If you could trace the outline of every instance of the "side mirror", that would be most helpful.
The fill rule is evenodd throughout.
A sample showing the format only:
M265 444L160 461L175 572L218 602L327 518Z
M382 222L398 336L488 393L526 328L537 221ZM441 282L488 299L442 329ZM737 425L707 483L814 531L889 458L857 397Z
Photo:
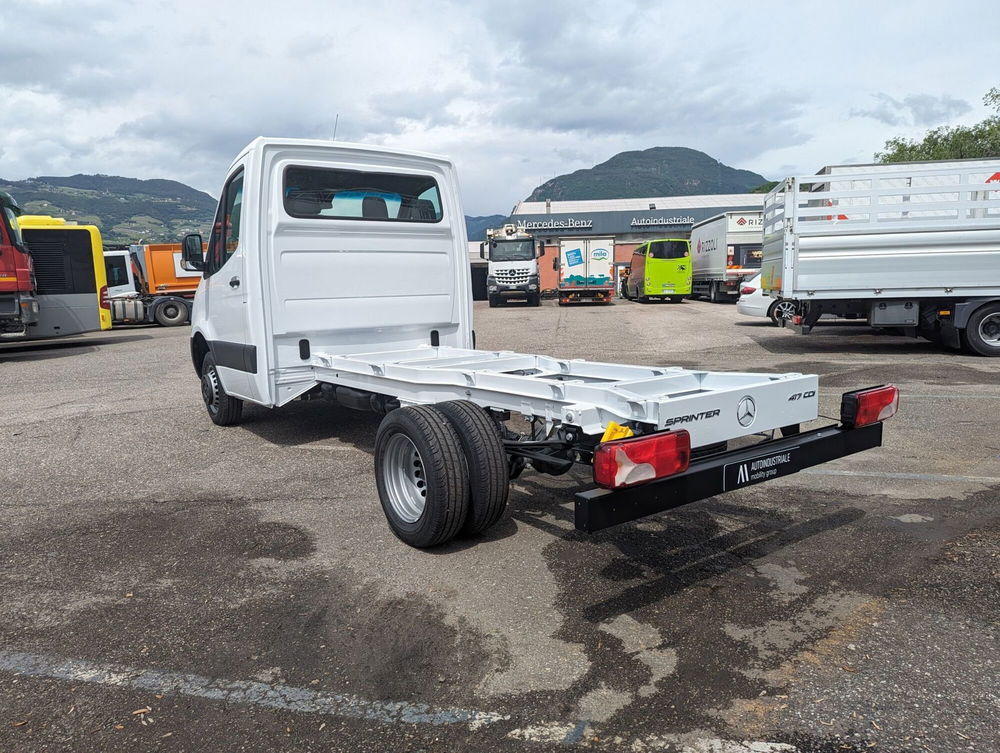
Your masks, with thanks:
M485 247L485 243L480 243L479 246L479 254L482 259L486 259Z
M544 242L539 242L537 248L537 257L540 258L545 255L545 249Z
M559 268L559 256L557 256L553 258L553 270L558 270Z
M182 259L192 270L203 271L205 267L203 251L203 242L200 234L196 233L192 233L185 236L182 243Z

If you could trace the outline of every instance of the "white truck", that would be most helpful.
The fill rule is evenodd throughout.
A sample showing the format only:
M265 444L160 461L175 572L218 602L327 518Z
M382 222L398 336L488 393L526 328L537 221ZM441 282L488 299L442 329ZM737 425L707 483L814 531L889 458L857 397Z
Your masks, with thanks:
M241 151L228 172L207 253L198 234L184 238L184 261L204 271L192 312L191 354L209 417L219 426L238 424L245 401L273 408L298 399L326 398L347 407L384 414L375 441L374 462L379 498L392 532L408 545L426 547L489 528L504 512L510 480L528 465L543 473L562 474L576 464L591 465L597 488L576 494L576 527L592 532L880 445L883 421L895 412L899 394L891 384L844 395L841 423L805 431L801 425L817 418L817 376L801 374L719 373L664 366L633 366L475 348L464 218L454 166L442 157L333 142L258 138ZM505 423L514 411L526 417L532 430L517 433ZM725 443L754 434L771 438L729 451Z
M734 300L739 296L743 282L755 276L760 270L762 254L762 211L733 211L720 214L693 225L691 236L692 280L692 296L707 296L711 302Z
M559 256L553 261L553 267L558 271L558 299L559 305L582 302L613 303L616 292L617 279L614 270L614 238L578 238L580 239L561 239Z
M544 254L544 245L536 251L532 236L518 230L514 224L507 224L500 228L486 230L486 241L480 245L480 257L488 259L487 293L490 307L496 307L510 300L523 298L529 306L540 306L539 272L537 258Z
M785 326L807 334L824 314L868 320L870 326L900 328L909 334L985 356L1000 356L1000 160L962 160L950 161L825 167L816 175L785 178L765 199L762 287L772 297L796 300L796 311Z

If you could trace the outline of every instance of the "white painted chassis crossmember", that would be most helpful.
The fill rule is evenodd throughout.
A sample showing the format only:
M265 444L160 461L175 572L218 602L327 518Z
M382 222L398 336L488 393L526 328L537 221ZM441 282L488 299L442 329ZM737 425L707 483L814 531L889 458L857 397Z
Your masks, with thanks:
M298 367L289 379L300 384L308 368L316 380L397 397L402 404L425 404L461 398L489 408L508 410L580 427L585 434L601 434L609 422L639 422L654 425L657 429L684 428L690 433L694 448L810 421L818 416L817 376L796 373L774 374L716 372L670 367L649 367L556 358L503 351L468 350L459 348L425 346L390 352L332 354L314 353L311 367Z

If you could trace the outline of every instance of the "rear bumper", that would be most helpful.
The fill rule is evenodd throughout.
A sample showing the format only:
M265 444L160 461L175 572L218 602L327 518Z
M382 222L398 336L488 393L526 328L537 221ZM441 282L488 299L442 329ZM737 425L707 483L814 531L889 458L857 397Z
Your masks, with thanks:
M882 445L882 423L875 424L855 429L832 426L777 439L692 461L688 471L658 481L614 491L599 488L575 494L575 528L591 533L733 490L797 472L806 468Z

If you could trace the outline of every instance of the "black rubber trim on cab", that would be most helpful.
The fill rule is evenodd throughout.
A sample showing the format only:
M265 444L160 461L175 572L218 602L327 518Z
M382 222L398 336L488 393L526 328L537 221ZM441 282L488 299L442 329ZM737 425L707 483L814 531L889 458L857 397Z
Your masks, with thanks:
M484 531L496 523L502 515L506 507L509 489L509 472L506 453L496 424L480 407L470 401L456 400L433 404L448 418L456 430L466 457L469 476L470 508L463 530L465 534L476 534Z
M664 479L618 490L594 489L575 494L575 528L591 533L726 492L727 467L786 452L790 461L787 466L781 467L779 475L785 475L848 455L881 446L883 425L879 422L865 427L850 429L839 426L831 426L777 439L692 461L687 471ZM768 480L762 477L758 480L748 475L739 488Z
M257 373L257 352L256 347L252 345L215 340L207 342L214 357L217 366L255 374Z

